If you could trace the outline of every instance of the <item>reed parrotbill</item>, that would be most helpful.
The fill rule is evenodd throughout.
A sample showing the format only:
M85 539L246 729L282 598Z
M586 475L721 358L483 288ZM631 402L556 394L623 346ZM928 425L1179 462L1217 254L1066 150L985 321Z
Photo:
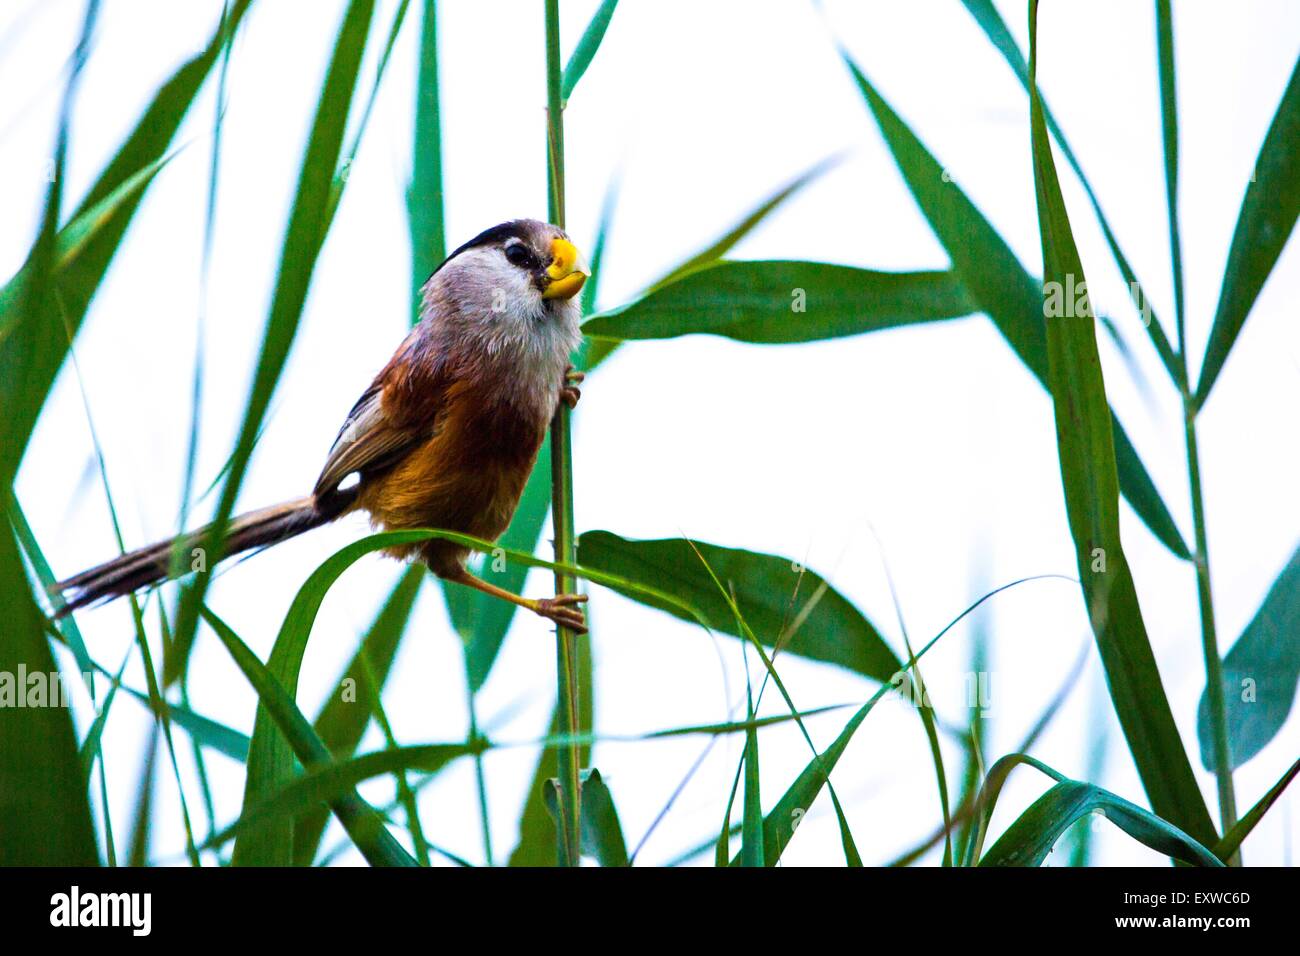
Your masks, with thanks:
M588 276L574 246L560 228L526 218L491 227L455 250L435 271L423 288L421 319L352 408L309 495L241 515L228 523L222 557L272 545L355 511L367 511L373 525L386 530L436 528L495 541L508 527L559 401L576 404L581 375L569 367L569 356L580 341L578 293ZM167 579L174 550L204 540L206 528L123 555L57 584L63 614ZM514 603L577 631L585 631L582 595L528 600L480 579L466 570L467 548L437 539L388 549L394 558L423 560L435 574Z

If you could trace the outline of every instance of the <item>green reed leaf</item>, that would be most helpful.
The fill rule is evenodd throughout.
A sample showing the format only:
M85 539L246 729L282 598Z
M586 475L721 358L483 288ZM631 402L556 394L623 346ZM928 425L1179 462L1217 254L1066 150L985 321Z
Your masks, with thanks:
M1045 322L1050 362L1048 380L1054 403L1059 457L1067 510L1084 597L1118 718L1154 811L1204 843L1218 839L1172 715L1146 631L1132 575L1120 539L1117 468L1113 440L1113 420L1107 401L1091 312L1074 318L1050 318ZM1040 101L1034 83L1037 52L1037 1L1030 0L1031 129L1036 188L1046 283L1078 285L1086 281L1057 177Z
M287 784L295 774L294 754L308 771L320 771L333 765L332 757L272 668L267 668L229 626L204 605L200 613L219 638L259 697L258 714L248 768L248 781L267 782L271 775L259 765L271 734L276 733L275 743L283 746L290 770L278 778L280 784ZM331 808L363 856L374 866L415 866L415 862L390 834L375 811L353 791L339 794L330 802ZM272 819L245 830L242 857L237 843L234 865L288 865L291 858L291 820ZM295 619L295 609L302 616L311 602L310 592L305 602L296 600L285 626ZM249 805L249 789L246 785L243 815L256 807L261 798ZM296 688L296 671L290 675ZM267 786L268 795L278 788ZM263 724L260 738L258 724Z
M1040 866L1062 834L1076 822L1093 813L1100 813L1134 839L1152 849L1189 864L1211 867L1223 865L1210 850L1178 828L1155 815L1107 791L1089 784L1068 780L1056 784L1025 811L992 846L980 863L980 867Z
M692 334L714 334L745 342L769 344L806 342L854 335L909 324L957 318L980 310L957 277L951 272L889 273L814 262L788 261L722 261L700 268L628 304L598 314L583 324L584 335L621 340L663 339Z
M834 664L879 681L887 681L900 669L900 662L876 629L857 608L816 573L787 558L680 539L629 540L606 531L588 531L579 537L578 562L583 567L670 589L675 601L660 602L652 592L628 596L685 620L702 620L719 632L743 636L725 595L718 589L708 568L725 584L734 589L735 600L758 640L769 648L780 642L782 652ZM811 608L798 630L791 635L786 632L800 610L809 604Z
M882 132L907 185L967 289L1019 357L1045 388L1048 384L1048 352L1043 320L1044 303L1042 286L1027 273L1004 240L846 54L842 55ZM1190 559L1190 553L1158 491L1116 417L1112 416L1113 441L1122 491L1142 521L1162 543L1180 558Z
M406 570L392 590L336 686L314 721L314 729L336 760L346 759L354 754L375 712L375 698L366 668L373 674L380 690L384 685L407 627L421 585L427 573L422 565L413 565ZM328 813L317 804L302 813L294 823L294 861L296 865L309 865L315 857L328 820Z
M604 0L592 17L563 70L561 89L561 96L564 101L568 100L593 59L602 42L619 0Z
M222 551L226 526L230 519L259 433L297 332L317 260L330 224L331 190L373 12L374 0L351 0L340 26L306 146L284 240L269 315L240 430L213 523L204 544L210 566L214 566ZM190 649L200 607L211 576L199 574L189 586L182 589L176 621L176 647ZM185 661L177 660L175 673L185 673Z
M1248 316L1290 236L1300 213L1300 60L1294 68L1259 153L1251 182L1247 185L1231 243L1217 307L1196 391L1196 406L1203 406Z
M1283 727L1292 708L1300 678L1300 548L1296 549L1274 582L1252 619L1224 658L1222 672L1225 710L1233 770L1241 766L1264 749ZM1213 772L1215 762L1208 696L1204 691L1198 704L1197 727L1202 766Z

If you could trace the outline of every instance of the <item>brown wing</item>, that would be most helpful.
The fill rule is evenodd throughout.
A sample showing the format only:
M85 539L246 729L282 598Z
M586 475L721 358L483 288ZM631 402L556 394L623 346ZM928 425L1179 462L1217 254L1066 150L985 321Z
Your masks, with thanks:
M418 329L411 333L384 369L354 405L338 434L315 485L313 494L320 497L335 491L343 480L353 473L373 474L388 468L432 434L436 423L444 383L443 364L428 348ZM411 401L412 394L419 395L419 401Z

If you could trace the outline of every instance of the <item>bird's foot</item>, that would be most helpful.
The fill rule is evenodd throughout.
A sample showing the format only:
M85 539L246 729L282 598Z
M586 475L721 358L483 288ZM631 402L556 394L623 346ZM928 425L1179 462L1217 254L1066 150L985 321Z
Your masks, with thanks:
M561 401L570 409L575 408L581 396L581 391L578 386L585 378L585 373L570 366L566 370L563 377L560 392Z
M587 595L575 594L561 594L551 598L538 599L534 608L535 613L579 634L587 633L584 613L580 605L588 601Z

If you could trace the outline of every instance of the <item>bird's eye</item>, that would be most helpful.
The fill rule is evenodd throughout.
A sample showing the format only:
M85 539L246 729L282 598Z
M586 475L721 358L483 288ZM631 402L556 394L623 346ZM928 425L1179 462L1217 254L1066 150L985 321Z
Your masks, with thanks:
M529 249L521 243L516 243L506 247L504 251L507 259L511 264L523 268L533 268L536 264L536 259Z

